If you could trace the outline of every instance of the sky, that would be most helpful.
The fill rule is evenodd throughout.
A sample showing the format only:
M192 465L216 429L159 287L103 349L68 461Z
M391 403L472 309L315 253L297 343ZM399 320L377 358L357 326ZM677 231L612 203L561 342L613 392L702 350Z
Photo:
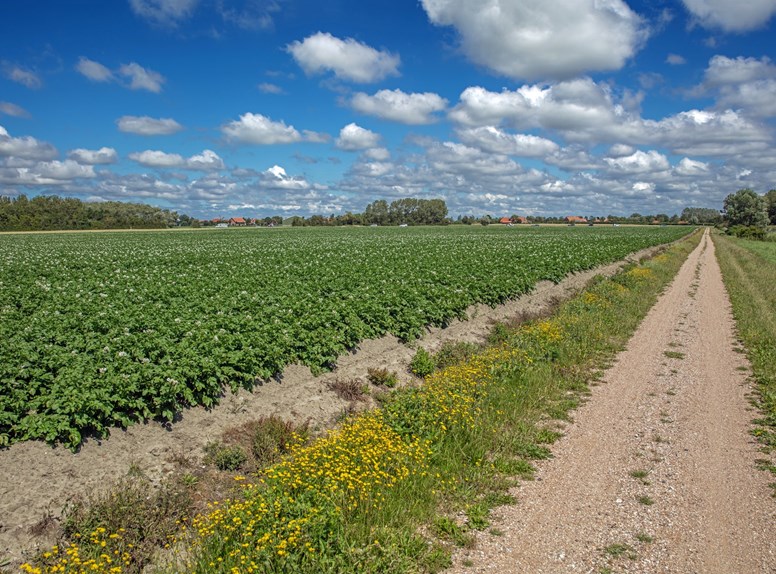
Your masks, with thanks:
M370 0L366 2L343 0L2 0L0 7L0 195L58 195L92 201L141 201L198 217L261 217L361 212L374 199L444 198L452 215L586 215L674 214L689 206L720 209L725 196L747 186L762 194L776 186L776 81L775 0Z

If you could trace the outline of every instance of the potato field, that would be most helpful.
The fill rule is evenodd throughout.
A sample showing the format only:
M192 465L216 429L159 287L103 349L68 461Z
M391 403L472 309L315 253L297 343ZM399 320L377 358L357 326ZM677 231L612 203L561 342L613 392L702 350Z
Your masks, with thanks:
M169 420L186 405L213 405L225 388L248 387L282 372L285 366L296 362L321 371L362 340L391 333L407 341L419 337L426 325L443 325L477 302L494 305L528 292L541 280L559 281L568 273L615 261L636 250L675 240L690 230L677 227L560 227L524 228L451 226L410 228L239 229L168 232L34 234L0 235L0 445L34 438L78 447L86 433L103 434L110 428L156 417Z

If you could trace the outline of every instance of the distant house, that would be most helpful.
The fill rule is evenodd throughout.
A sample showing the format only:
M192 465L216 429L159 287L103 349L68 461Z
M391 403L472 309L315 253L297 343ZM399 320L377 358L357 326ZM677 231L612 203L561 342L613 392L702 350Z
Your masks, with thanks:
M230 226L235 226L239 227L248 225L247 224L247 223L243 217L233 217L229 219L228 224Z
M502 217L499 221L500 224L511 225L512 223L512 222L511 218L507 217Z
M586 218L577 216L567 216L564 218L564 222L571 224L586 224L587 222Z
M528 221L527 217L523 216L516 216L511 218L512 223L517 224L526 224L529 222Z

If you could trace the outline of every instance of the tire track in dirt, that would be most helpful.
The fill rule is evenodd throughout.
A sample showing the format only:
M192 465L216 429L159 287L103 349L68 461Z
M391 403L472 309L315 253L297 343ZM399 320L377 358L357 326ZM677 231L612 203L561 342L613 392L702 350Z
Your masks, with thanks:
M480 533L473 549L460 551L453 572L487 572L537 574L630 572L643 573L776 574L776 503L770 496L767 474L756 470L757 445L748 433L755 414L748 403L747 363L737 344L730 306L708 231L605 376L603 384L594 388L590 400L575 413L575 422L553 449L554 459L541 464L536 480L516 488L517 504L495 510L494 523L503 536Z

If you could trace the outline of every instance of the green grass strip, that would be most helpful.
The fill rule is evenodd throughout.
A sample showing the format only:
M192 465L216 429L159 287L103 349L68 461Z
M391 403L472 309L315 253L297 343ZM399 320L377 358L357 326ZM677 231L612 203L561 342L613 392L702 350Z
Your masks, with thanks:
M776 242L759 242L732 238L714 233L713 238L724 281L730 297L739 336L747 350L758 390L758 407L762 413L754 432L768 451L776 450L776 288Z
M380 408L351 419L311 444L296 443L287 457L258 476L249 478L241 494L191 521L192 527L175 542L164 568L171 571L214 572L436 572L449 565L451 548L470 543L472 530L487 528L492 507L512 501L507 492L517 479L531 478L533 461L551 456L548 445L561 436L547 424L548 420L567 418L598 374L614 359L701 237L697 233L643 264L630 267L611 279L597 279L580 295L562 305L551 318L495 329L491 347L428 376L423 386L393 391L382 399ZM114 547L123 549L121 537L102 532L93 539L100 548L73 542L53 556L27 567L29 572L139 571L140 561L106 562ZM76 548L80 563L63 563L61 557Z

